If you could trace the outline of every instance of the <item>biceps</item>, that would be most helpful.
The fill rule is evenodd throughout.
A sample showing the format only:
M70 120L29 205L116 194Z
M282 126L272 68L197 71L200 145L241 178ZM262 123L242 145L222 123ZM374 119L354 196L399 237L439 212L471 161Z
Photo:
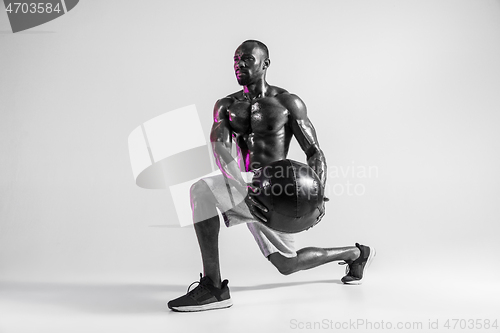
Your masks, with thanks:
M219 121L212 126L211 136L212 150L214 154L217 161L221 159L227 164L233 160L231 155L232 143L232 133L223 122Z
M232 134L230 130L227 126L223 121L218 121L220 122L214 123L214 124L211 131L210 139L213 145L214 144L223 145L228 147L230 148L231 147L232 139Z

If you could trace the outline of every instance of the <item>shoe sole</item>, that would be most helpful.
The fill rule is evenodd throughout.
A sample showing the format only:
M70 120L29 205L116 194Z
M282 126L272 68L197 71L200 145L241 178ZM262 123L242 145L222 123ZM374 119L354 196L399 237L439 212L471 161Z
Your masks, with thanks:
M344 284L354 285L358 285L362 284L363 279L366 277L366 273L373 260L376 255L376 251L375 248L371 247L370 248L370 254L365 265L363 272L363 277L359 280L355 280L347 282L344 282Z
M169 307L171 310L179 312L194 312L210 310L226 308L231 307L233 304L231 299L227 299L229 300L225 300L217 302L210 303L202 305L191 306L187 306Z

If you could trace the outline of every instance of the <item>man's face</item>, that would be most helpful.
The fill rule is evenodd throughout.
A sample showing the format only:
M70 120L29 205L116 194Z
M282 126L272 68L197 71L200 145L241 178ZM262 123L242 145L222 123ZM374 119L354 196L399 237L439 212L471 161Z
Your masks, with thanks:
M245 43L240 45L236 51L234 57L234 68L237 80L240 85L249 85L255 82L265 73L265 53L254 43Z

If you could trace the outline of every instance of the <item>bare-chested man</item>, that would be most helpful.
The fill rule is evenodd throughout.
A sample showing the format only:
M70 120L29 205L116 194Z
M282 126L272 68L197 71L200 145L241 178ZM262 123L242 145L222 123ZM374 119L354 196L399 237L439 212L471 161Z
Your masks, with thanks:
M326 181L326 161L318 142L314 128L307 115L306 106L300 98L281 88L269 85L265 78L270 62L268 49L262 42L249 40L242 43L237 49L234 56L234 68L237 80L243 89L217 101L214 108L214 122L210 135L216 161L223 175L202 179L191 187L191 197L194 225L202 256L204 275L200 277L198 286L186 294L168 303L169 308L176 311L197 311L224 308L232 305L227 280L222 281L219 268L218 236L220 225L216 207L221 210L226 226L246 223L265 257L284 275L312 268L332 261L344 261L348 266L348 274L342 278L342 282L348 284L360 284L364 270L374 257L375 249L362 245L333 248L321 248L311 247L295 250L294 235L275 231L266 226L264 212L268 209L248 194L252 172L274 161L286 159L291 139L295 137L306 155L308 165L316 172L324 186ZM238 160L234 161L231 154L233 140L237 144Z

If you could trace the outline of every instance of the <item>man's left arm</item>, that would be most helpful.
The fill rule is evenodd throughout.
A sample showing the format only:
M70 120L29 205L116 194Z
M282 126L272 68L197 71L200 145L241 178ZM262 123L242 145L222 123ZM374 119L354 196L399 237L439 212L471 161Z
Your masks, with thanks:
M313 125L307 115L307 109L304 103L298 96L291 94L287 94L284 98L284 103L288 110L290 119L288 124L291 126L292 132L296 138L300 146L307 156L307 163L316 173L320 179L323 187L326 185L327 171L326 159L322 150L320 149L315 130Z

